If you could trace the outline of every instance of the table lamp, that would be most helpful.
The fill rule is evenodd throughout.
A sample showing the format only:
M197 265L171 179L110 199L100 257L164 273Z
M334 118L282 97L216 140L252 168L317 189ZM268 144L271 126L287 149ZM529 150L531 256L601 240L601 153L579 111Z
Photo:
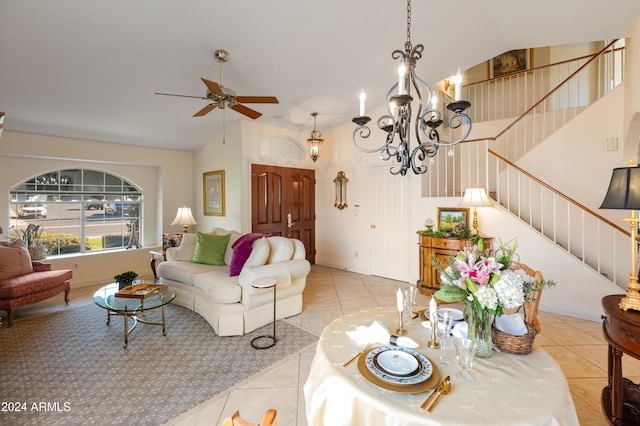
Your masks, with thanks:
M190 208L184 206L181 208L179 208L176 216L171 225L183 225L183 233L188 233L188 226L197 224L193 216Z
M612 209L631 210L631 217L622 220L628 222L631 233L631 271L627 285L628 291L625 297L621 299L619 307L625 311L629 309L640 311L640 287L636 270L636 253L637 245L636 238L638 222L640 221L637 217L636 210L640 209L640 169L632 160L628 167L614 168L609 187L601 206L600 209Z
M463 207L469 207L473 209L473 214L472 231L479 234L478 222L477 215L477 207L490 207L494 204L488 197L484 188L472 187L474 188L467 188L464 195L463 199L459 205Z

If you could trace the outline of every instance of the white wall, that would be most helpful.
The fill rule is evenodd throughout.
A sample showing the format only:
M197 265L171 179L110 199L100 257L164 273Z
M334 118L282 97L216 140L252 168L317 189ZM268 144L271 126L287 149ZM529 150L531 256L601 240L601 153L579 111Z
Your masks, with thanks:
M4 131L0 143L0 209L0 224L6 232L0 238L9 239L8 230L10 221L9 202L9 189L15 185L44 171L70 167L85 167L105 170L125 178L142 189L144 196L144 226L141 239L144 248L108 253L91 253L61 256L46 260L58 268L72 268L77 265L72 283L73 287L110 282L115 274L132 268L142 276L151 274L149 266L149 250L161 246L161 236L163 232L181 232L181 227L170 225L179 206L192 204L193 195L192 170L192 153L169 150L156 149L8 131Z

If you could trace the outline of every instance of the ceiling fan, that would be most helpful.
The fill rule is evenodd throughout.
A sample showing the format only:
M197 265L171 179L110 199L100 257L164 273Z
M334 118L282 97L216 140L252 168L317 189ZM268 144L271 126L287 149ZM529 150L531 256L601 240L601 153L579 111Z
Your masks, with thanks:
M206 97L163 93L154 93L158 95L174 96L209 100L214 101L194 114L194 117L204 116L217 107L224 109L228 107L252 119L256 119L263 114L244 105L246 103L269 103L274 104L279 103L277 98L272 96L238 96L235 91L223 86L222 64L228 61L229 57L229 53L224 50L217 50L213 53L215 58L220 64L220 84L204 78L200 78L207 88L207 92Z

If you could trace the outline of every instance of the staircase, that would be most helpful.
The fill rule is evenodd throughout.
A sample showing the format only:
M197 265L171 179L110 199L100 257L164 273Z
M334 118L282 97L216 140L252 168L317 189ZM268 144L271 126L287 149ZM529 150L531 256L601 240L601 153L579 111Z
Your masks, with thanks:
M613 41L595 54L497 79L483 81L466 87L466 97L473 104L470 113L476 127L481 123L501 123L502 127L494 136L477 138L451 148L447 155L435 156L422 180L422 197L461 197L466 188L476 185L486 188L491 197L501 206L548 240L619 287L624 288L628 278L630 258L630 233L624 229L551 186L518 165L532 150L545 142L569 122L617 87L623 81L624 53L624 42Z

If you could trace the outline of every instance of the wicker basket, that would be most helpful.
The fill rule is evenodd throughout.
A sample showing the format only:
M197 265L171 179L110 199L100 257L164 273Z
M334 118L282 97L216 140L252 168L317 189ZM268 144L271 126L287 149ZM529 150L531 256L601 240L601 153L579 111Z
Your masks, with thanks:
M525 322L528 331L525 335L519 336L515 336L496 329L494 324L492 328L492 341L501 351L512 354L525 355L531 353L535 337L540 331L540 325L537 319L538 307L542 291L541 290L534 293L534 299L531 303L525 302L524 306L525 314ZM526 265L521 263L515 263L513 269L522 270L537 281L543 279L542 275L539 271L535 271Z
M492 329L492 339L494 344L503 352L512 354L525 355L531 353L535 337L538 334L535 326L531 324L527 324L528 333L521 336L516 336L502 332L494 327Z

